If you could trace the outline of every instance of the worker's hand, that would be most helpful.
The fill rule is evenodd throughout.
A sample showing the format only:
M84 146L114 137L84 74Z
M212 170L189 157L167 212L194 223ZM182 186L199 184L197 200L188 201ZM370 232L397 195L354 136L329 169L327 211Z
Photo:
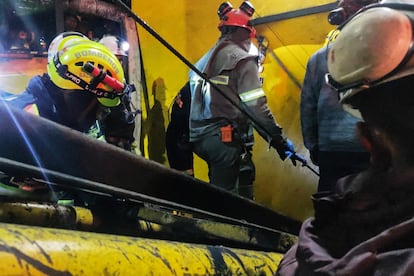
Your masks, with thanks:
M124 149L128 151L131 151L131 142L127 139L119 137L105 136L107 142L116 146Z
M133 136L135 125L135 117L129 109L127 105L123 103L115 107L111 108L110 112L101 120L103 132L107 142L121 148L131 151L131 146L134 141L134 136Z
M293 163L293 160L298 161L303 165L301 166L307 166L307 162L305 158L299 154L295 152L296 153L294 153L289 157L292 161Z
M294 152L294 148L292 142L288 139L286 139L281 136L272 139L271 144L272 147L275 148L278 153L281 160L285 160L286 158L290 158ZM296 167L296 161L291 159L294 166L295 165Z
M307 163L305 159L300 155L296 153L292 142L288 139L280 139L275 141L277 141L278 142L272 141L272 146L275 148L279 155L282 160L284 160L287 158L289 158L294 166L298 165L297 164L296 160L297 161L301 162L304 167Z
M285 152L286 157L290 159L293 165L295 166L297 165L296 161L299 160L300 160L297 155L294 148L293 143L288 139L286 139L285 142L286 145Z
M293 144L289 139L285 139L285 155L286 157L291 159L293 165L296 166L296 160L293 158L292 158L295 154L295 152Z

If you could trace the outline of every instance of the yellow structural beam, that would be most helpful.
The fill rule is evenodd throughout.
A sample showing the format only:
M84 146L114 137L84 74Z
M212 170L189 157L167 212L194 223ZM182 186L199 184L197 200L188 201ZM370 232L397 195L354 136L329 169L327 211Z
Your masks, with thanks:
M224 247L166 241L68 230L0 223L0 260L0 270L2 275L141 275L273 275L282 257L282 254Z

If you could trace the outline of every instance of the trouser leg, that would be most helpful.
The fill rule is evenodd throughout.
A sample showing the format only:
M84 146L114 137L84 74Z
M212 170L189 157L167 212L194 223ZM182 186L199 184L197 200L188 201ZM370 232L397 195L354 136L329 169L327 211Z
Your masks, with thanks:
M240 163L241 146L240 143L233 142L229 143L223 143L218 135L214 135L198 141L194 143L194 152L208 164L209 170L209 178L211 183L227 190L237 193L237 185L239 173Z
M239 195L253 200L254 198L254 188L255 172L255 168L254 164L252 160L252 155L250 150L247 150L246 152L242 154L240 169L239 180Z

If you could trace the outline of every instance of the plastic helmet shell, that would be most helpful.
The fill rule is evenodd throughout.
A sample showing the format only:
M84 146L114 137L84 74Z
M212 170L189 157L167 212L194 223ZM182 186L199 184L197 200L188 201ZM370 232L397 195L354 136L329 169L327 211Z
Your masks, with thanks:
M235 26L244 28L249 30L251 34L251 37L254 37L256 33L256 30L251 26L250 21L250 16L248 15L244 12L239 9L233 9L225 14L225 16L220 22L218 26L219 30L222 26Z
M48 63L50 63L53 59L56 53L64 48L81 41L87 41L90 39L81 33L77 32L63 32L54 38L50 44L48 50Z
M76 44L73 44L58 52L55 58L59 60L62 65L67 67L67 70L89 84L93 78L91 75L83 71L83 65L88 62L89 62L103 70L112 77L123 83L125 82L122 66L116 56L100 43L92 41L82 41ZM51 80L59 88L67 90L84 90L75 83L61 76L58 72L54 61L48 64L47 70ZM119 96L113 99L101 97L98 97L98 101L103 105L108 107L117 106L120 102ZM98 88L109 92L113 92L112 88L100 82L97 87Z
M122 49L120 41L116 36L115 36L110 35L102 37L99 41L99 43L103 44L105 46L116 55L121 56L127 56L126 52Z
M412 27L409 19L406 14L386 7L378 7L369 9L358 15L345 25L336 39L331 45L328 55L328 69L331 76L335 81L342 85L347 85L360 82L367 83L379 80L391 72L402 62L410 47L412 39ZM349 94L355 94L356 91L350 92ZM388 78L382 82L391 80Z

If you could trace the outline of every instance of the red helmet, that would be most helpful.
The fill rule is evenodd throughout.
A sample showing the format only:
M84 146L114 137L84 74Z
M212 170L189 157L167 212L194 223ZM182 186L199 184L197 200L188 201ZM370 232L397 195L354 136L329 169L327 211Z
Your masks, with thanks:
M255 37L256 31L251 24L250 19L254 12L254 8L249 1L244 1L238 9L233 9L229 2L222 3L218 9L218 13L220 20L218 27L220 30L222 26L235 26L244 28L250 30L250 37Z

